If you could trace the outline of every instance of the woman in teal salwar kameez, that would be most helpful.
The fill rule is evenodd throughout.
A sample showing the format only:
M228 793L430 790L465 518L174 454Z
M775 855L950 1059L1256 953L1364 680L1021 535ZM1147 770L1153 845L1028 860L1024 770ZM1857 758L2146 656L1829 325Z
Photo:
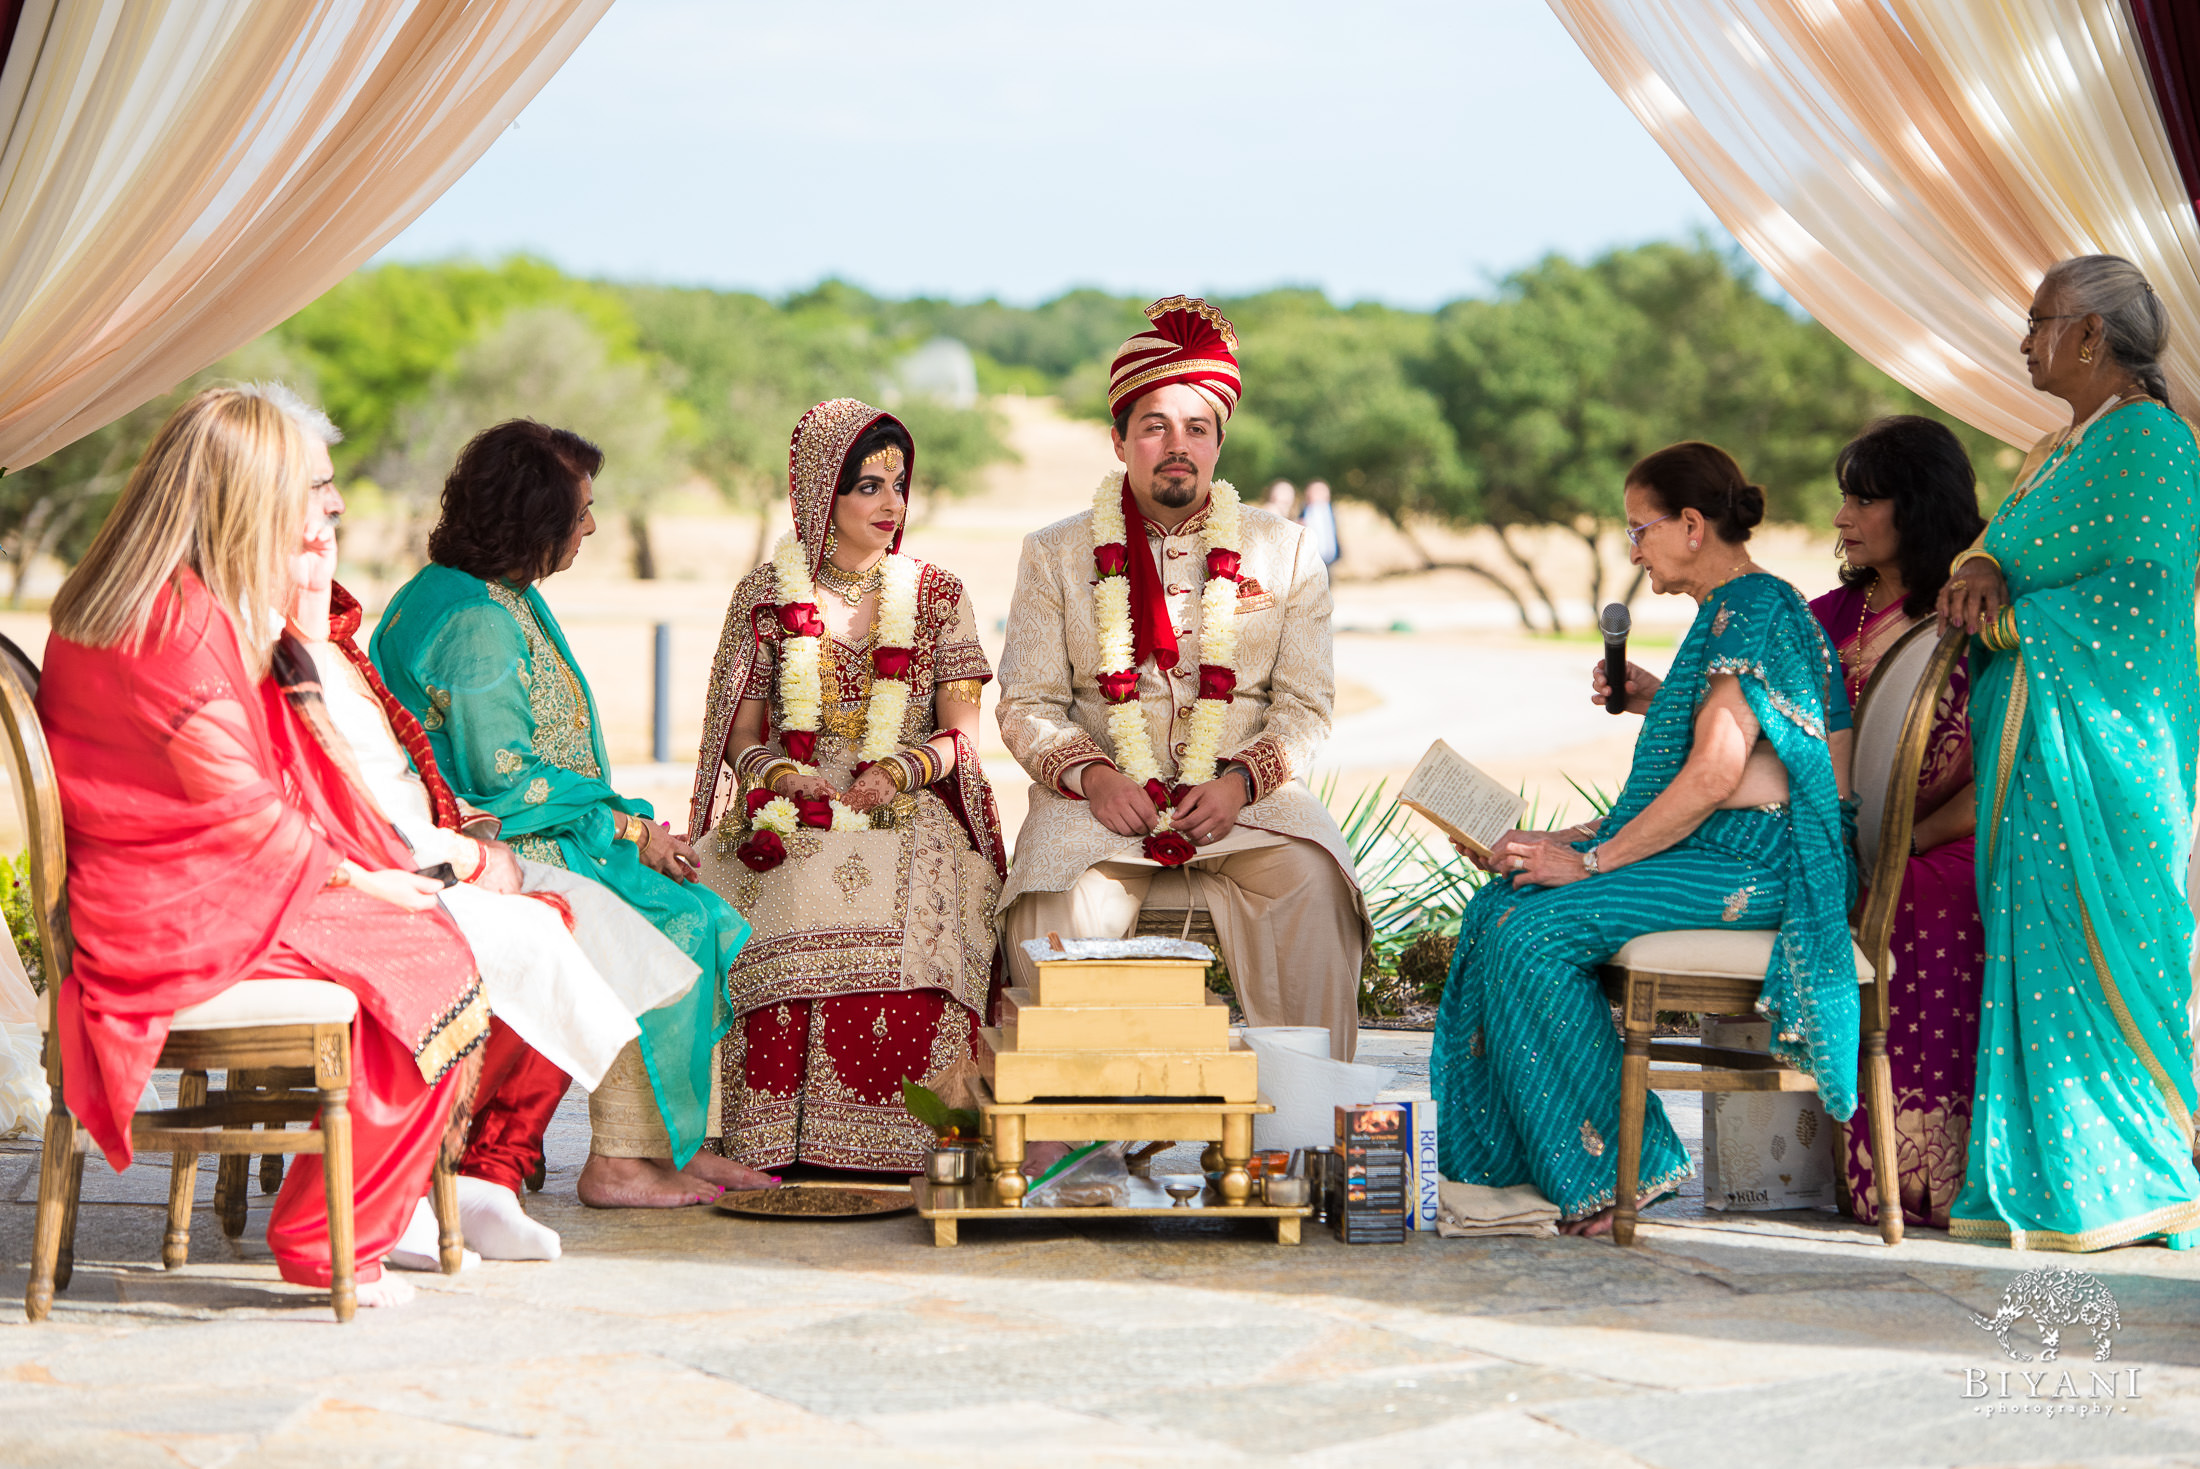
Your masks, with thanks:
M1965 1185L1951 1211L1951 1234L2030 1248L2089 1251L2156 1238L2181 1249L2200 1244L2200 1181L2193 1164L2194 1069L2188 1014L2192 925L2185 889L2200 703L2195 661L2194 584L2200 557L2200 452L2189 427L2166 407L2158 359L2167 339L2167 315L2135 266L2097 255L2054 267L2035 296L2024 348L2034 385L2072 404L2073 426L2033 452L2017 484L1942 595L1943 614L1972 630L1971 708L1979 806L1977 875L1987 945L1980 1042Z
M1497 1187L1530 1182L1558 1207L1573 1233L1603 1232L1615 1201L1621 1048L1595 968L1630 939L1648 932L1688 928L1777 929L1779 937L1762 1000L1779 1053L1815 1076L1828 1113L1845 1119L1855 1108L1859 1002L1846 913L1856 891L1846 787L1849 710L1837 659L1800 593L1752 563L1744 542L1763 513L1763 496L1721 449L1684 443L1653 454L1632 469L1625 494L1635 561L1647 568L1654 591L1692 594L1701 606L1663 684L1630 666L1628 708L1647 711L1627 784L1606 818L1569 832L1513 832L1491 856L1492 879L1468 906L1440 1011L1432 1060L1443 1176ZM1645 1116L1639 1197L1646 1202L1676 1188L1693 1167L1655 1095Z
M590 505L601 453L577 435L521 419L485 431L465 448L446 485L442 518L428 543L433 561L392 597L371 644L371 657L394 695L420 718L441 769L461 798L502 821L502 836L520 855L581 873L613 889L697 964L702 974L687 994L636 1016L642 1034L591 1095L592 1153L577 1185L582 1202L605 1206L676 1205L714 1198L720 1186L757 1186L772 1179L698 1150L708 1129L715 1046L729 1024L724 979L749 930L748 922L694 877L693 850L656 824L650 805L613 790L596 705L536 582L570 565L594 523Z

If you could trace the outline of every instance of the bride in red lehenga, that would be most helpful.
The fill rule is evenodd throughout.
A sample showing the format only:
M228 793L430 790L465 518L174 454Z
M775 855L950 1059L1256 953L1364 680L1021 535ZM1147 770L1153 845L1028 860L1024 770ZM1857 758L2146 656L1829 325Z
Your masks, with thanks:
M994 907L1007 864L994 803L975 750L981 687L991 676L961 582L945 571L899 554L914 447L906 427L879 409L846 398L817 405L797 424L789 456L795 531L735 591L714 667L689 829L705 862L700 876L750 920L754 931L727 979L735 1019L721 1062L723 1154L756 1169L801 1164L848 1170L910 1172L918 1167L931 1135L902 1108L901 1080L929 1082L976 1056L996 985Z

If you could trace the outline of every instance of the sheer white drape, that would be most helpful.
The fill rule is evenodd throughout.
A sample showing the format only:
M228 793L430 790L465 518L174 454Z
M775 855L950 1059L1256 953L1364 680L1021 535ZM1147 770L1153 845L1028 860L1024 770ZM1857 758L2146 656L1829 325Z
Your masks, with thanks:
M2059 258L2100 251L2132 258L2160 292L2174 319L2167 377L2181 411L2200 409L2200 230L2167 142L2127 11L2118 0L1549 0L1587 56L1754 258L1810 312L1866 358L1946 411L2017 446L2067 422L2067 409L2030 389L2017 349L2024 313L2043 270Z
M395 236L480 156L584 38L611 0L28 0L0 82L0 466L24 466L148 400L301 308Z

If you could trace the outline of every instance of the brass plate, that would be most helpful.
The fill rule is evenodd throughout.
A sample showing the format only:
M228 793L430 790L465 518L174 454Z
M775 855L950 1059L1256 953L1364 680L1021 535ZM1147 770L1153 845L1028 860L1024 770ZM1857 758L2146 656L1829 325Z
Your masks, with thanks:
M829 1222L885 1216L905 1212L917 1207L911 1191L873 1186L801 1184L770 1189L727 1191L714 1205L723 1212L748 1217Z

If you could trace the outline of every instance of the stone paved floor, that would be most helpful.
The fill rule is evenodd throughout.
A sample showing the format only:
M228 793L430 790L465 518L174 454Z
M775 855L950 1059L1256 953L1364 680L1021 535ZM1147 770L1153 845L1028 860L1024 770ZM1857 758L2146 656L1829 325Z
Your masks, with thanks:
M337 1328L322 1298L278 1284L262 1243L264 1211L234 1246L201 1208L188 1268L165 1274L157 1263L167 1172L156 1162L121 1177L88 1168L76 1282L46 1326L21 1322L36 1177L35 1147L0 1145L0 1465L643 1465L730 1449L728 1462L963 1465L1225 1463L1657 1466L2200 1464L2200 1257L2138 1247L2077 1261L2116 1294L2115 1401L2103 1398L2082 1336L2028 1402L2020 1367L1971 1322L2021 1269L2043 1261L1916 1232L1895 1252L1826 1214L1707 1216L1694 1196L1659 1207L1636 1250L1579 1240L1438 1241L1351 1249L1318 1232L1296 1250L1264 1241L1252 1227L1198 1222L965 1225L961 1247L939 1251L913 1216L846 1224L752 1222L701 1209L656 1215L594 1213L571 1198L587 1137L578 1097L559 1116L548 1189L531 1206L566 1238L556 1265L491 1264L453 1279L422 1275L416 1304ZM1425 1085L1425 1037L1369 1034L1401 1067L1400 1088Z

